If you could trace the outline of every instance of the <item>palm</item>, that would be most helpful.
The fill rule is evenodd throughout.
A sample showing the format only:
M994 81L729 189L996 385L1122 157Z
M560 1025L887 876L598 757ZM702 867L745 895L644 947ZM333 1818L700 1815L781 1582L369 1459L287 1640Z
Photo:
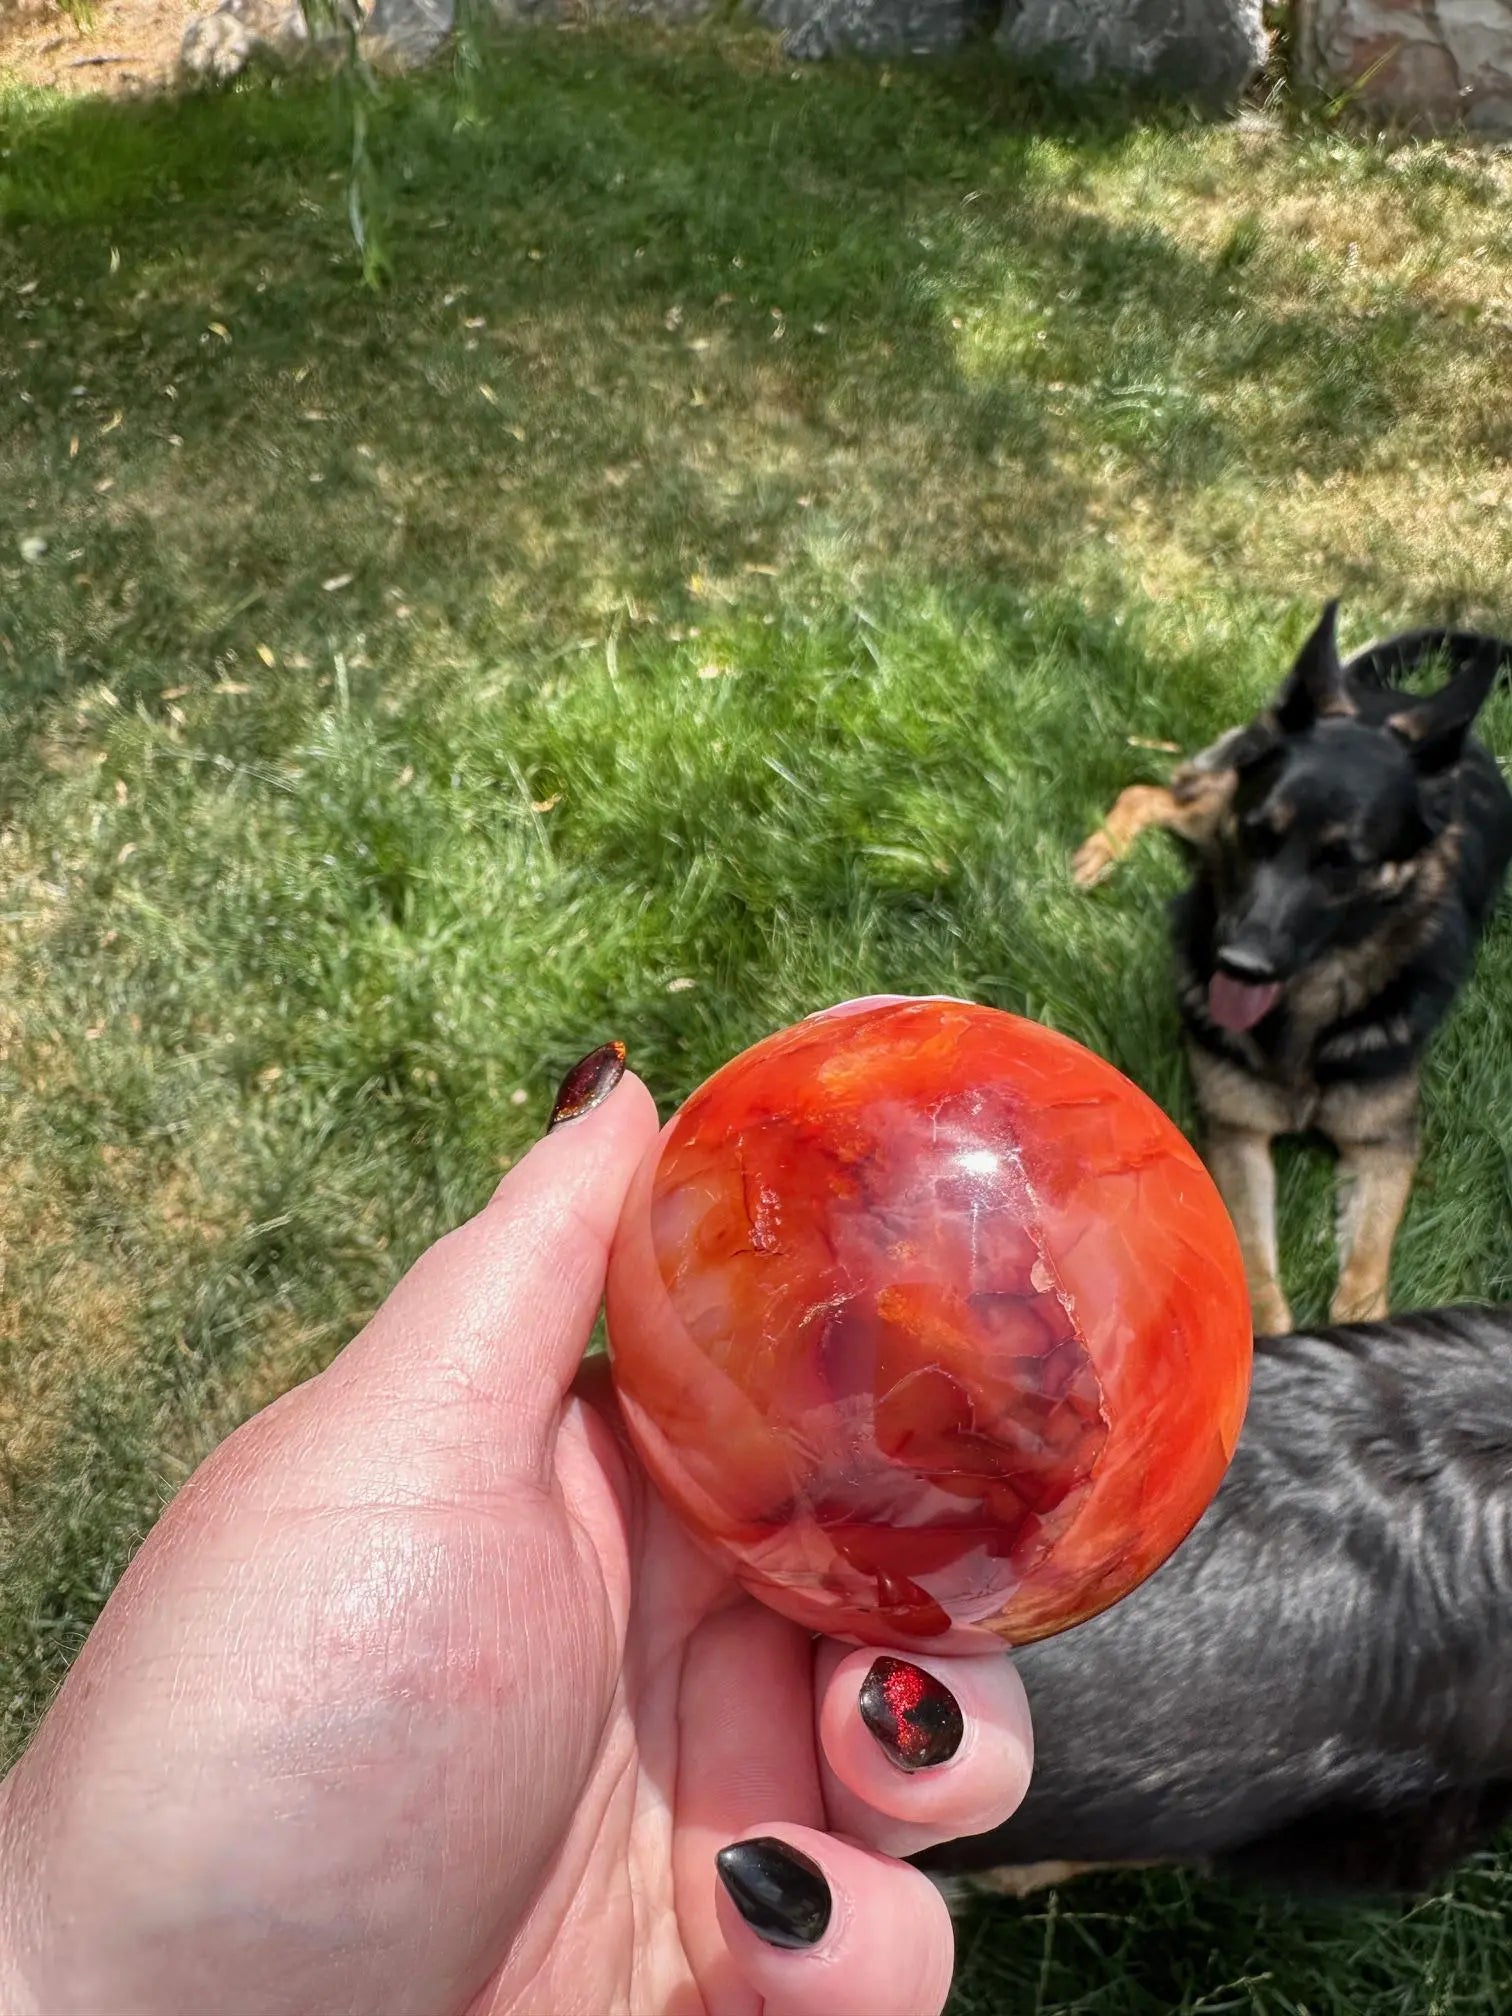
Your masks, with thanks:
M526 1933L477 2004L480 2016L518 2009L653 2012L658 2016L695 2016L713 1995L722 2014L758 2005L729 1975L715 1919L714 1853L752 1820L781 1816L821 1825L817 1773L809 1744L795 1752L807 1765L766 1797L761 1774L751 1782L748 1723L758 1716L787 1731L812 1723L812 1662L807 1635L760 1610L690 1546L637 1477L619 1464L599 1421L575 1412L558 1442L555 1498L562 1524L563 1559L614 1622L612 1663L581 1674L583 1684L607 1703L602 1735L583 1780L564 1848L535 1901Z
M317 1379L276 1403L219 1449L172 1504L123 1579L27 1753L0 1791L0 2003L28 2015L257 2016L359 2008L367 2016L751 2016L762 2006L802 2016L937 2010L949 1968L949 1936L933 1892L910 1871L816 1830L830 1827L891 1854L995 1823L1021 1794L1028 1746L1022 1699L1005 1661L961 1661L953 1674L976 1737L969 1771L907 1781L884 1761L856 1716L858 1670L738 1593L672 1525L598 1411L567 1391L602 1291L606 1240L654 1117L643 1092L614 1102L576 1140L544 1142L489 1210L425 1255L368 1329ZM822 1964L765 1947L718 1901L713 1857L731 1839L776 1825L824 1859L837 1904Z
M689 1780L681 1756L692 1671L733 1621L748 1647L777 1635L808 1663L801 1634L767 1620L692 1551L621 1464L598 1417L572 1405L545 1485L479 1458L497 1438L494 1422L454 1412L443 1464L421 1436L407 1469L362 1458L363 1420L348 1396L316 1382L231 1442L171 1510L128 1577L27 1768L65 1744L80 1827L60 1843L64 1912L119 1928L109 1958L112 2009L259 2016L274 2009L360 2006L368 2016L449 2016L505 2010L667 2012L699 2008L690 1943L717 1952L711 1855L740 1823L708 1810L702 1898L677 1895L676 1857L687 1848ZM170 1706L172 1743L132 1718L95 1725L88 1680L104 1664L143 1693L166 1667L183 1676ZM56 2005L107 2006L60 1952ZM220 1502L251 1463L260 1489L227 1517ZM182 1776L185 1752L210 1759L192 1786ZM126 1862L111 1847L130 1823L137 1845ZM249 1924L261 1928L256 1953L236 1949ZM373 1936L373 1897L384 1898L381 1936Z

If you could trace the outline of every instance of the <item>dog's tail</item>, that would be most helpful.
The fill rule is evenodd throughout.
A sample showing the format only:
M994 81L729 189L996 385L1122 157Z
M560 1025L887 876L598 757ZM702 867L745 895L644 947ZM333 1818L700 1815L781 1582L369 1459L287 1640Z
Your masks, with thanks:
M1344 669L1347 678L1369 688L1388 691L1399 686L1408 675L1424 666L1439 662L1451 677L1473 667L1484 670L1494 665L1500 683L1512 683L1512 641L1482 633L1426 628L1400 634L1367 647L1348 661Z

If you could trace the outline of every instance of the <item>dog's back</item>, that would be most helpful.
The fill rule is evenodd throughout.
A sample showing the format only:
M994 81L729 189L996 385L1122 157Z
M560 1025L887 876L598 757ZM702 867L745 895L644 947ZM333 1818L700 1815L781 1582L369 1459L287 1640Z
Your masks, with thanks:
M1252 1404L1235 1460L1214 1504L1175 1558L1120 1606L1065 1636L1018 1652L1035 1719L1037 1765L1025 1805L1002 1829L934 1851L925 1866L946 1873L1043 1864L1203 1862L1316 1888L1416 1890L1433 1881L1512 1811L1512 1312L1464 1308L1259 1342Z

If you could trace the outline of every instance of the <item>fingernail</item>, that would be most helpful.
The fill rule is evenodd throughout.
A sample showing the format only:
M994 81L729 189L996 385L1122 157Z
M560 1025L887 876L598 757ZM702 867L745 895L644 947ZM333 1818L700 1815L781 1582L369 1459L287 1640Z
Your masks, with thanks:
M611 1041L590 1052L567 1072L557 1092L548 1123L547 1132L578 1118L599 1105L609 1096L624 1074L627 1047L621 1041Z
M863 1681L858 1700L863 1722L893 1764L908 1773L943 1764L957 1753L965 1731L960 1706L948 1688L935 1676L906 1661L883 1655L875 1660Z
M823 1873L811 1859L777 1839L762 1837L729 1845L716 1855L716 1867L726 1890L746 1924L770 1946L787 1949L803 1949L816 1945L829 1925L832 1908L831 1892Z

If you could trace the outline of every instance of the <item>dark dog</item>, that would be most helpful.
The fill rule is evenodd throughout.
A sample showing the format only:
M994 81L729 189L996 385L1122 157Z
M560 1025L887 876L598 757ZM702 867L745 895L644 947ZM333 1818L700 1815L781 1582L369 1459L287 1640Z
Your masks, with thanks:
M1037 1755L1028 1798L1006 1826L919 1858L934 1874L968 1875L1013 1895L1108 1864L1189 1863L1320 1892L1419 1892L1482 1844L1512 1809L1512 1309L1462 1309L1260 1342L1251 1407L1232 1467L1205 1517L1172 1559L1119 1606L1064 1636L1015 1654L1031 1700Z
M1278 1278L1271 1148L1276 1135L1316 1128L1340 1153L1339 1282L1330 1314L1337 1322L1384 1317L1391 1253L1416 1168L1419 1063L1424 1048L1461 988L1512 857L1512 798L1493 758L1468 733L1501 668L1512 664L1512 644L1478 634L1428 630L1398 636L1340 663L1331 602L1270 709L1181 768L1168 788L1126 790L1072 865L1083 886L1096 882L1142 829L1162 825L1188 844L1195 877L1173 912L1180 1007L1210 1166L1239 1233L1258 1331L1285 1332L1292 1319ZM1438 659L1454 674L1442 689L1422 698L1396 690L1393 681Z

